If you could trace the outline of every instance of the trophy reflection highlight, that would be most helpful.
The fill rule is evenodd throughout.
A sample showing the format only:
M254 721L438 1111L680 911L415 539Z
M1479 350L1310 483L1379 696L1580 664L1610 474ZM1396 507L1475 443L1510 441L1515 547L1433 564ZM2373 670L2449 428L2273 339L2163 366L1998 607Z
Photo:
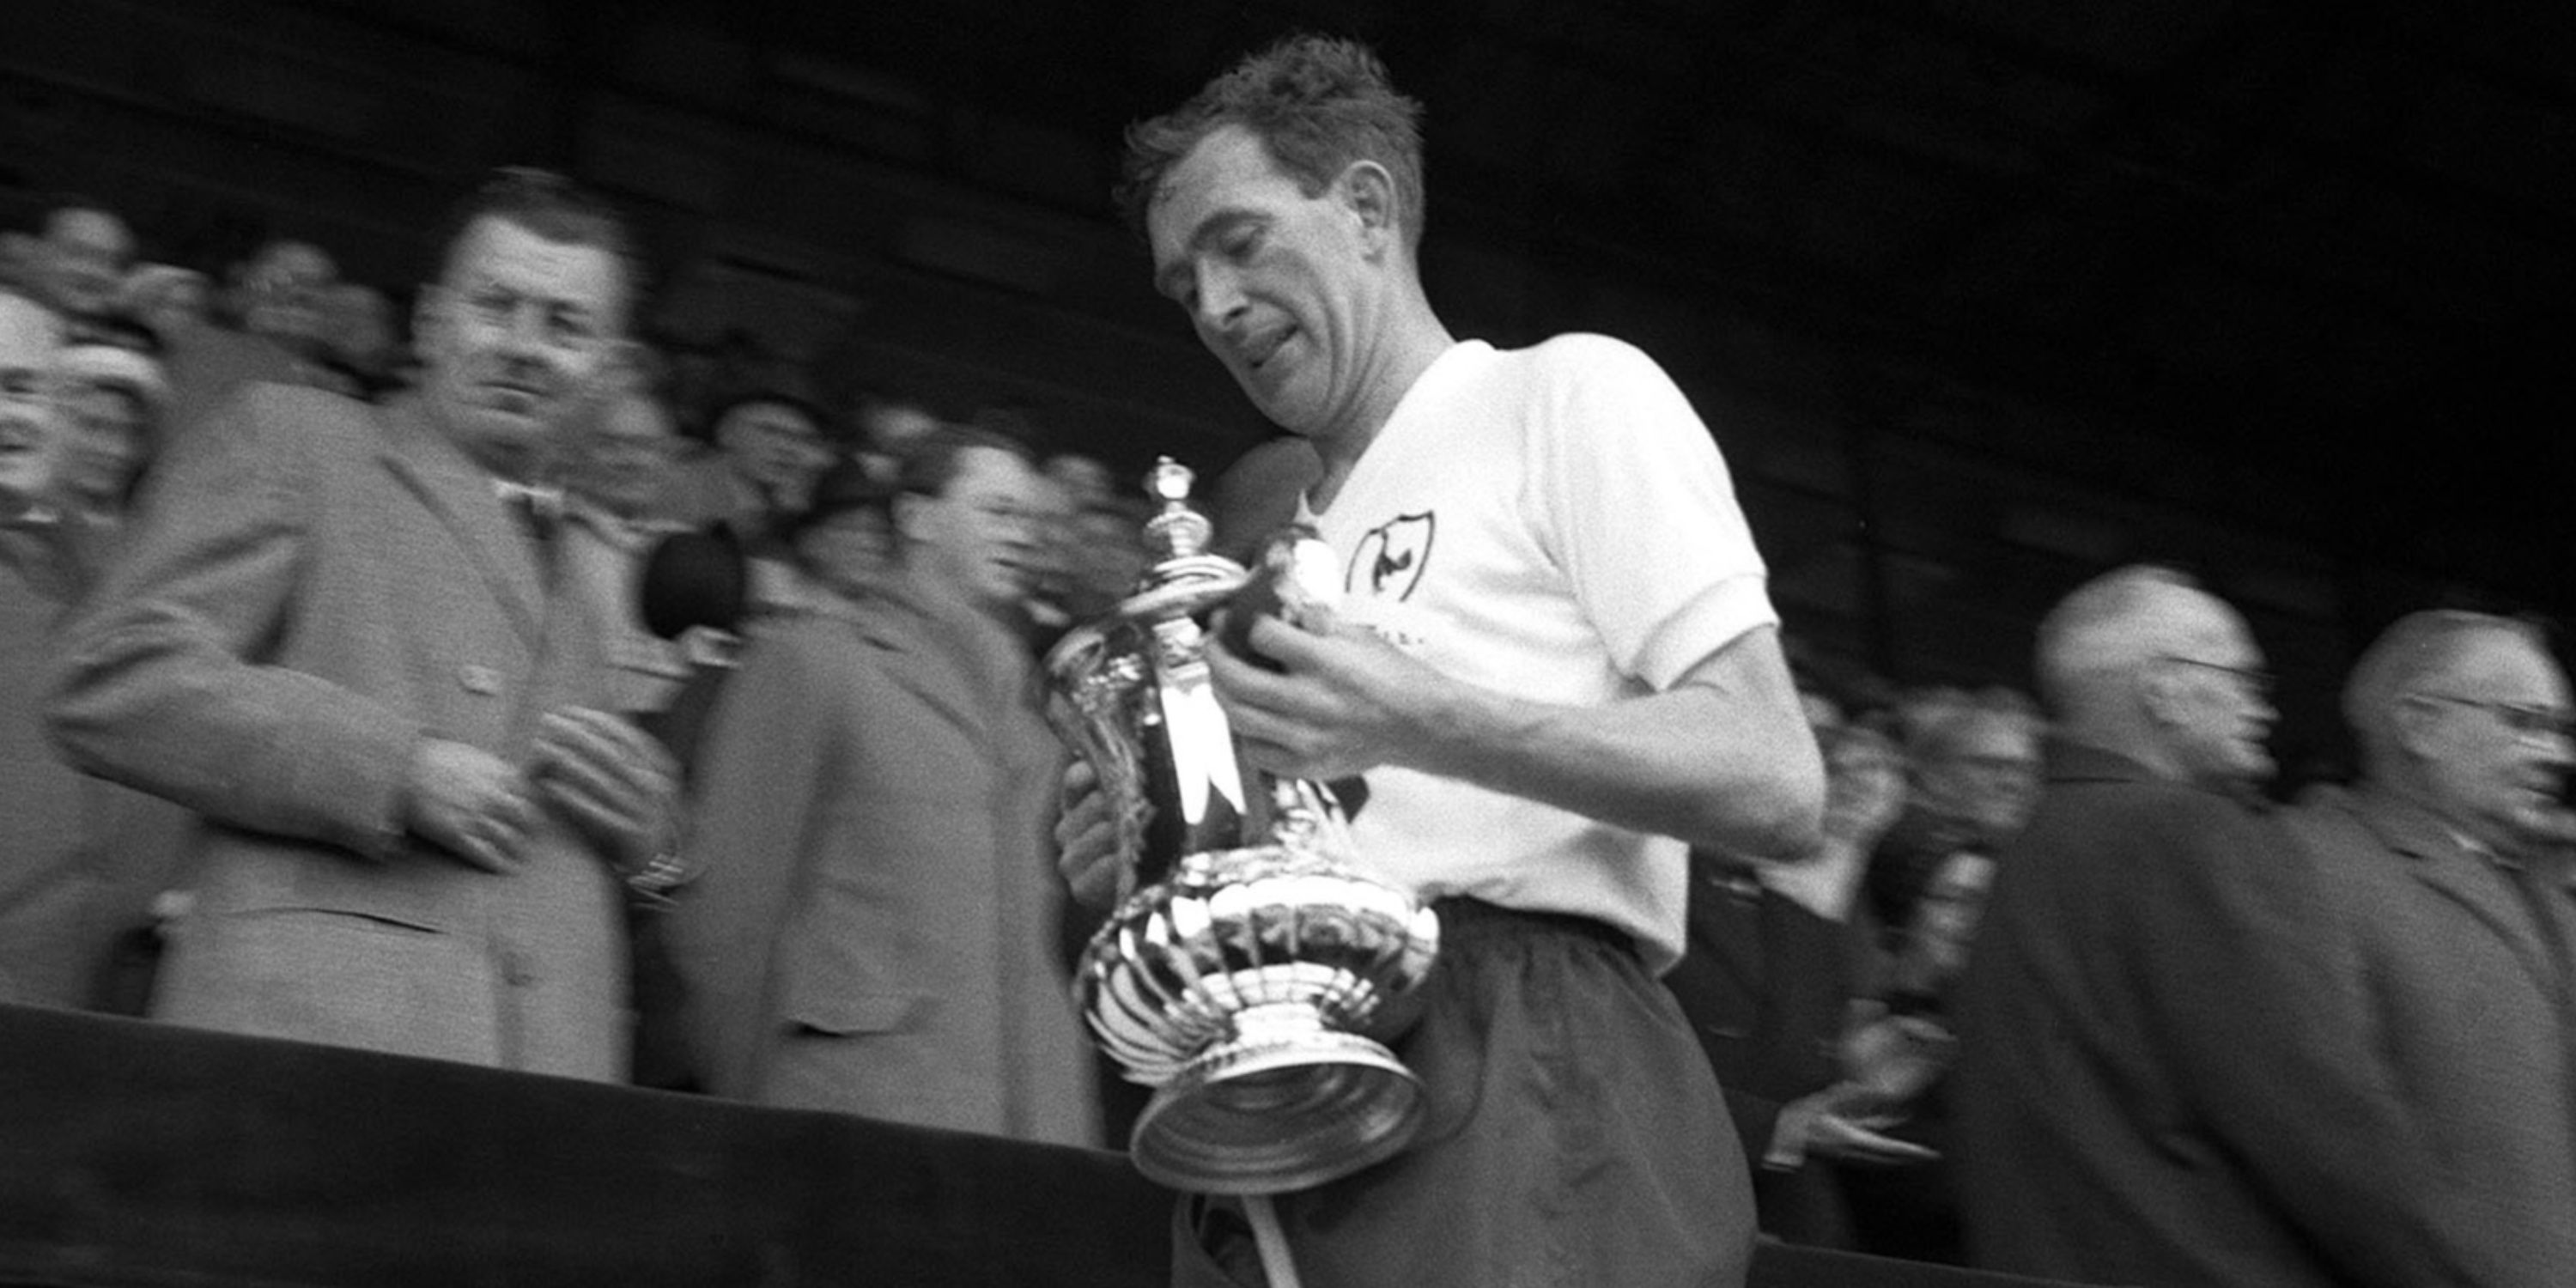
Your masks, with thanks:
M1130 1154L1144 1175L1178 1189L1256 1196L1310 1187L1370 1165L1402 1149L1420 1124L1421 1085L1380 1041L1437 954L1437 916L1408 892L1354 869L1343 807L1327 785L1272 776L1243 763L1209 681L1207 617L1240 594L1242 612L1272 598L1290 620L1337 595L1338 570L1327 547L1313 538L1275 540L1258 574L1206 550L1211 525L1186 503L1193 474L1165 457L1147 479L1163 509L1144 528L1154 563L1135 593L1058 644L1047 657L1055 727L1093 767L1117 821L1120 853L1134 859L1121 881L1119 906L1092 938L1076 970L1074 996L1099 1044L1155 1093L1135 1126Z

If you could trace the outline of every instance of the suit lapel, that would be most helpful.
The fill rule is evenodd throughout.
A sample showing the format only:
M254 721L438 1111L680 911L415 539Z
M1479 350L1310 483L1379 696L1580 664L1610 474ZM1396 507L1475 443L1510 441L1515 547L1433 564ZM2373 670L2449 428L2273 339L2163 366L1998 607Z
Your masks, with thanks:
M888 677L980 742L989 738L991 695L978 692L979 671L969 654L970 642L953 638L948 627L920 597L889 587L875 603L855 617L862 635L879 656Z
M2494 861L2468 847L2433 817L2408 805L2368 798L2356 798L2350 806L2358 820L2388 848L2409 858L2412 877L2465 909L2504 941L2534 979L2546 983L2556 980L2557 966L2535 923L2535 911L2514 887L2514 877L2498 868Z
M904 622L874 622L866 631L869 642L880 651L888 677L979 741L989 732L983 704L974 700L967 671L934 640L908 612L901 612Z
M513 623L533 653L542 645L546 596L536 552L502 504L488 476L449 442L416 399L406 399L388 408L385 459L388 470L457 536L483 581L509 612Z

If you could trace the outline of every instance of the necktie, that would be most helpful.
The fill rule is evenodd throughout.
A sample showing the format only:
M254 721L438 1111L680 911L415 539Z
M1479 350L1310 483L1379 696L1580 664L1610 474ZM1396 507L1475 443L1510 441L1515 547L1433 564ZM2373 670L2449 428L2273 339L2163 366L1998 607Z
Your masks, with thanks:
M535 486L497 479L494 486L505 506L519 523L523 531L542 550L549 545L564 514L564 493L558 488Z

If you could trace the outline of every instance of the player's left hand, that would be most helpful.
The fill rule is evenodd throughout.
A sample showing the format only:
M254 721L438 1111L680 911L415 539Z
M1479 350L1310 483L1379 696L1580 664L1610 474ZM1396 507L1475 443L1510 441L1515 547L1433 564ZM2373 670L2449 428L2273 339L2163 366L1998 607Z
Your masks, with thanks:
M1246 640L1275 670L1233 652L1220 631L1211 633L1207 654L1218 698L1248 759L1258 767L1279 775L1325 781L1360 774L1382 765L1419 765L1429 749L1440 705L1458 692L1456 683L1362 627L1329 621L1309 630L1268 615L1253 622Z
M676 833L679 773L676 761L657 739L622 717L590 708L558 707L540 719L529 775L540 797L563 812L611 852L621 869L638 870L670 845Z

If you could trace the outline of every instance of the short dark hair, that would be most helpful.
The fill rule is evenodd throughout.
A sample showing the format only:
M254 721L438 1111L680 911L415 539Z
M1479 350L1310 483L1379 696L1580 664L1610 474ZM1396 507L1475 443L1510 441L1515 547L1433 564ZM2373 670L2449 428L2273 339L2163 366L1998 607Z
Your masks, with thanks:
M986 427L949 423L925 436L901 457L897 480L898 492L933 497L943 496L962 469L962 459L967 450L987 448L1005 452L1034 467L1035 459L1032 448L1016 439Z
M1420 127L1422 104L1397 92L1379 56L1359 42L1308 34L1293 36L1237 64L1176 110L1130 126L1126 133L1126 155L1115 199L1132 229L1143 236L1151 206L1167 173L1202 140L1226 126L1240 126L1261 140L1272 159L1310 197L1318 195L1356 160L1382 164L1394 179L1398 217L1408 249L1419 245L1426 205Z
M484 181L452 206L440 231L435 279L444 279L467 234L484 218L497 218L552 242L595 247L608 251L620 265L629 317L635 315L646 282L640 247L626 218L604 196L561 173L529 166L507 166L494 170Z

